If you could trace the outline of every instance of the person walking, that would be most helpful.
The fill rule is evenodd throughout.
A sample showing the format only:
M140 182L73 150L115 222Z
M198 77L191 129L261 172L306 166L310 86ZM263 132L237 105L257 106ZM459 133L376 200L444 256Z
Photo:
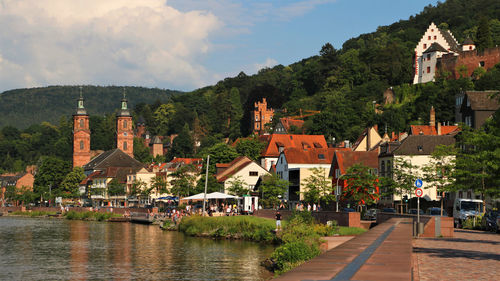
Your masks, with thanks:
M281 229L281 218L282 216L278 210L275 215L276 221L276 231L280 231Z

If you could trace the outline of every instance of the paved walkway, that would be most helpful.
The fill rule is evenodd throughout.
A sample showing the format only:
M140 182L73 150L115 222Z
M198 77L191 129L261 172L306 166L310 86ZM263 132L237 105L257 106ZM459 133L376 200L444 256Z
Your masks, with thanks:
M394 218L373 228L369 231L352 239L333 249L328 251L280 276L275 280L285 280L289 281L298 280L411 280L412 226L411 221L403 218Z
M415 270L414 274L415 280L425 281L430 280L500 280L500 234L490 233L481 231L455 230L455 238L422 238L413 240Z

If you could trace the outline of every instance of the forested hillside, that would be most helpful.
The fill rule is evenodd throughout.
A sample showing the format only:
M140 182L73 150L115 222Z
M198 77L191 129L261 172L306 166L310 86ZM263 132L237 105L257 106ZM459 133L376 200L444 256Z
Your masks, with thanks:
M413 73L414 48L431 22L442 28L449 28L460 43L468 36L483 48L500 45L500 0L449 0L434 7L428 6L419 14L388 26L379 27L375 32L358 36L347 41L338 49L328 43L329 35L325 34L325 44L318 47L318 55L304 59L288 66L281 65L260 70L257 74L249 76L242 72L235 77L223 79L215 85L180 94L170 96L171 92L155 89L127 88L127 95L132 104L135 121L141 116L146 120L147 129L154 135L180 134L179 139L192 141L193 138L201 141L201 151L226 138L234 139L250 135L251 112L255 102L266 96L269 105L277 111L275 122L282 116L298 115L301 110L316 110L322 112L305 119L306 133L321 134L341 140L355 140L363 129L377 123L382 133L386 125L389 132L405 132L411 123L427 123L431 106L436 109L436 121L454 123L454 95L463 90L483 90L500 89L500 65L475 78L465 77L458 80L446 80L441 78L427 84L411 85ZM0 135L0 168L19 170L23 165L36 162L41 154L57 156L69 160L71 152L71 129L69 116L73 113L78 92L78 87L49 87L51 88L16 90L0 94L0 127L7 125L22 128L46 120L58 125L45 124L33 126L23 131L10 127L3 128ZM122 92L120 87L84 87L86 107L91 115L92 149L110 149L114 144L114 118L112 114L118 107ZM174 144L169 156L190 156L200 152L187 145ZM396 100L395 104L378 106L379 114L375 113L375 104L382 104L383 91L392 86L394 90ZM6 157L18 160L1 161ZM68 117L59 122L61 115Z
M50 86L50 87L23 89L17 89L0 93L0 127L10 125L19 128L25 128L34 124L38 124L43 121L54 123L58 123L61 116L72 116L76 107L76 100L79 95L79 86ZM111 86L107 87L89 86L83 86L82 90L85 100L85 105L90 115L100 115L112 113L119 108L124 88L132 106L141 103L153 103L157 101L167 102L170 96L181 92L167 90L138 87L121 87Z

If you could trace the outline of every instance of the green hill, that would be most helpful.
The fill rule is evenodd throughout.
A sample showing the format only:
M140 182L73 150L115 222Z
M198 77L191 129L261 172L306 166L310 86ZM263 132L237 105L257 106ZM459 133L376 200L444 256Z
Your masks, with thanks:
M79 86L50 86L41 88L19 89L7 91L0 94L0 128L8 125L20 128L26 128L33 124L38 124L44 121L57 124L61 116L70 116L74 113L76 106L76 100L79 95ZM90 115L100 115L112 113L116 110L120 108L120 104L123 94L123 87L111 86L106 87L94 86L83 86L82 91L85 101L85 107ZM129 107L132 108L136 105L142 103L150 104L158 101L163 102L168 102L171 97L182 92L176 91L138 87L125 87L126 95L129 102Z

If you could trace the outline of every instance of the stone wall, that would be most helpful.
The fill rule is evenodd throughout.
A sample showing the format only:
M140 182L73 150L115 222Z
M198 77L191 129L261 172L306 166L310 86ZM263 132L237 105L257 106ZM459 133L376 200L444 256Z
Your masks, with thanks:
M424 233L419 236L422 237L440 237L438 236L447 237L454 237L454 230L453 217L441 217L424 215L420 215L420 222L424 223ZM377 224L382 223L392 218L399 217L407 218L411 218L415 224L417 221L417 215L404 214L384 213L377 213ZM438 218L440 222L436 222L436 218Z
M487 70L491 68L495 65L500 62L500 47L496 47L480 51L473 50L475 51L460 52L458 57L452 54L443 55L439 61L437 66L442 70L447 71L451 73L453 78L456 79L460 78L460 73L457 69L461 66L466 66L467 70L467 77L471 77L474 70L480 66L480 63L484 64L483 67Z
M347 213L343 213L330 211L322 211L318 212L312 212L312 216L319 222L324 224L328 221L335 220L341 226L357 227L361 227L360 220L360 213L356 212ZM275 219L276 210L270 210L266 209L264 210L258 210L254 212L254 216L267 218L271 219ZM281 213L283 219L287 219L291 215L292 211L286 210L280 210L280 215Z

